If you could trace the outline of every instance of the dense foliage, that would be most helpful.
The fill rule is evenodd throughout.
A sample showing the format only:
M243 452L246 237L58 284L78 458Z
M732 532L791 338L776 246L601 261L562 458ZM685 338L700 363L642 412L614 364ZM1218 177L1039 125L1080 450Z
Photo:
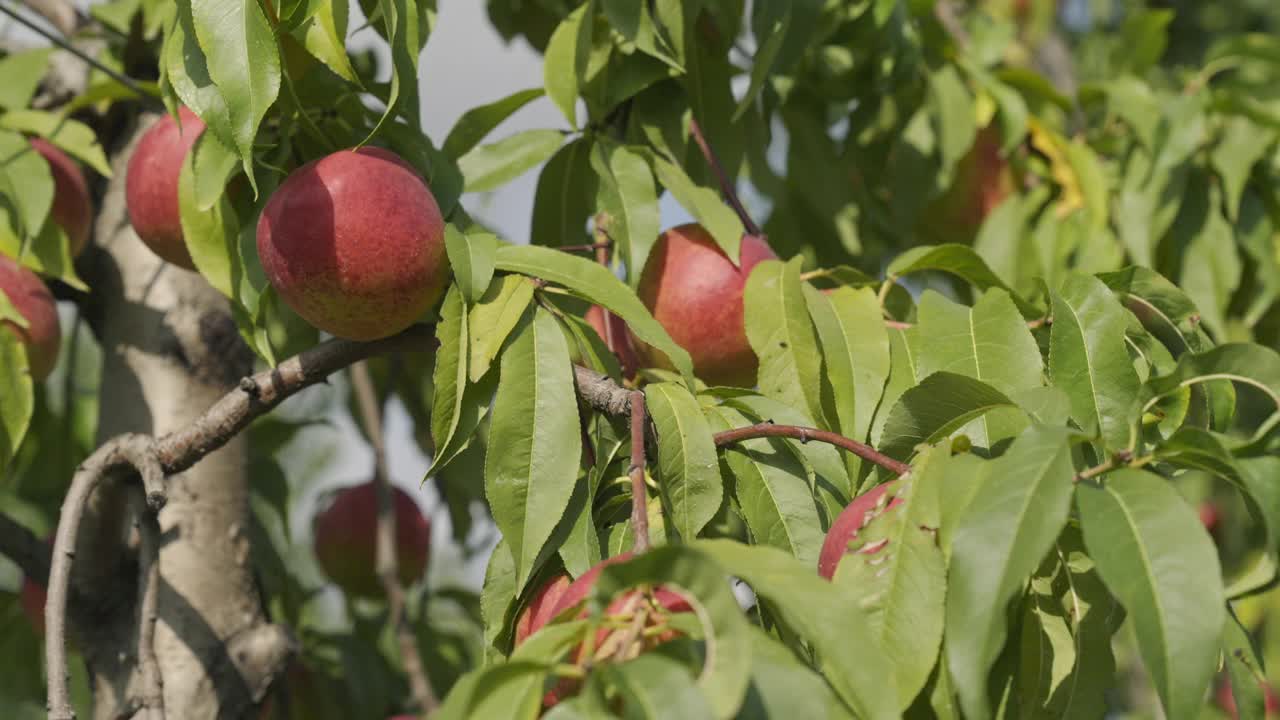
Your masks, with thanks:
M98 60L141 81L149 100L98 70L79 94L43 102L49 49L18 50L0 59L0 252L45 277L61 299L93 297L77 270L74 233L56 216L54 173L26 136L43 137L81 163L100 199L127 125L151 104L190 109L206 127L180 169L180 225L194 270L227 298L240 336L267 368L322 341L263 270L259 217L289 173L327 154L366 143L392 150L425 179L442 217L452 279L426 315L438 344L434 351L371 360L380 403L395 397L410 417L461 544L482 511L502 533L479 592L417 583L408 615L443 717L1100 717L1109 712L1188 718L1227 712L1221 689L1229 682L1238 717L1263 718L1266 667L1280 661L1280 176L1280 20L1269 2L1212 3L874 0L489 0L488 15L501 34L545 54L545 84L467 111L444 139L424 136L419 81L418 54L439 27L433 0L362 0L360 10L389 48L390 67L346 50L348 0L113 0L91 8ZM293 497L306 483L292 440L311 418L276 412L250 428L253 562L271 618L294 629L301 651L268 703L267 717L379 717L414 709L402 654L371 578L338 633L314 601L320 577L291 539ZM0 509L42 536L50 533L74 469L98 444L100 340L75 321L49 380L34 379L20 333L0 331ZM680 347L681 323L719 327L715 318L657 312L642 279L647 262L665 256L658 199L667 192L708 232L707 247L735 263L762 237L780 259L754 258L741 291L743 331L758 364L742 387L705 384L701 347ZM21 614L16 573L0 598L0 714L39 717L45 700L37 637ZM467 213L464 201L537 168L539 175L528 237L501 238ZM545 96L564 114L562 125L490 137L509 116ZM883 452L881 460L800 435L724 435L759 423L826 431ZM635 548L578 588L585 612L550 612L568 580ZM626 401L647 406L640 484ZM826 537L850 501L887 485L857 509L851 536ZM25 327L20 301L0 290L0 319ZM622 319L616 332L583 319L593 304ZM91 716L83 665L72 664L78 704ZM633 494L646 488L648 528L634 527ZM819 577L825 539L835 559Z

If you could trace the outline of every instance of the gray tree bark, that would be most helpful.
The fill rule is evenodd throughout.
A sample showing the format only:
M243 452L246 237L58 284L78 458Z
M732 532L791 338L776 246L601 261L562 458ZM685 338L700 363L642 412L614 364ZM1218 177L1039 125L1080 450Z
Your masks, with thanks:
M168 503L159 515L161 535L158 617L154 647L161 671L167 718L238 718L250 716L292 654L294 644L287 631L266 621L250 566L247 442L242 435L168 481ZM158 436L189 424L251 371L252 357L237 333L227 301L198 275L161 261L138 238L128 222L124 193L127 160L141 132L136 132L113 158L113 178L107 186L95 227L96 246L81 270L94 293L86 308L104 351L98 442L129 432ZM72 595L82 600L72 608L72 633L93 675L95 719L130 717L137 709L142 684L138 666L137 538L127 494L139 492L136 484L110 478L94 495L86 512L73 566Z

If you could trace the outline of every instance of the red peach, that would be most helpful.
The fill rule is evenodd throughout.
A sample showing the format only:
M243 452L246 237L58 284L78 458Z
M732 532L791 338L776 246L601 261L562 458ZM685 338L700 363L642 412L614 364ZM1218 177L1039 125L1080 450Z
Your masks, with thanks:
M171 115L164 115L146 131L129 161L126 179L126 202L131 223L139 238L157 255L168 262L189 270L196 270L186 246L180 220L178 189L180 171L187 155L205 128L205 124L188 108L180 107L181 128Z
M755 384L758 361L747 339L744 324L743 291L751 270L761 261L778 257L760 236L744 235L741 242L740 265L735 266L701 225L685 224L671 229L662 234L652 249L641 275L637 293L642 301L675 342L690 353L696 375L709 384L750 386ZM633 337L641 358L650 365L671 368L664 356Z
M267 203L257 227L257 250L268 278L283 300L298 314L319 329L349 340L371 340L389 336L410 326L436 303L449 281L449 265L444 242L444 219L429 188L407 163L390 151L366 146L357 150L337 152L298 168L280 186Z
M30 371L33 380L39 382L45 379L56 364L61 342L60 324L53 295L36 274L6 256L0 255L0 289L8 298L18 313L26 319L28 327L22 328L10 321L0 322L0 327L15 334L26 346Z
M377 502L375 485L371 482L336 490L327 499L329 504L312 520L316 555L324 574L351 596L380 597L383 591L376 573L376 538ZM430 521L420 511L413 498L399 488L392 488L396 528L396 548L400 581L407 585L416 582L425 573L430 547Z
M54 195L51 210L51 218L66 232L72 257L80 255L88 243L93 215L93 210L87 183L79 166L60 149L41 138L32 138L30 142L35 150L48 162L54 185Z

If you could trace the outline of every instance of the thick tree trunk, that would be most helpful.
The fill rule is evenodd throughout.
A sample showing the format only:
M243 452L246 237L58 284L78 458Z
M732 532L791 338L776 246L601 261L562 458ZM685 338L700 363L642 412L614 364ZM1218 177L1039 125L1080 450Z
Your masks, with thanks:
M162 677L167 718L237 718L249 716L287 660L293 644L286 631L265 621L250 564L246 439L241 436L168 481L168 503L160 514L161 537L158 621L154 643ZM189 423L251 370L251 355L238 336L226 300L197 275L161 261L143 245L129 225L124 199L127 159L139 134L113 158L114 177L107 187L96 226L97 249L87 263L86 279L94 291L88 315L104 348L99 443L128 431L157 436ZM136 710L141 680L137 663L136 541L131 541L128 493L140 491L117 480L104 484L88 507L75 560L72 588L81 601L73 617L73 631L94 675L95 718L129 717Z

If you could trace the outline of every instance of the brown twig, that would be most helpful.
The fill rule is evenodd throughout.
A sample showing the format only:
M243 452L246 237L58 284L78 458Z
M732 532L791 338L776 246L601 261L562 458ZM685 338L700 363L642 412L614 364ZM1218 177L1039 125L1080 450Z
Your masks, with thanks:
M650 543L648 516L647 488L645 482L646 455L645 450L645 426L647 418L643 391L632 391L630 406L631 461L628 473L631 483L632 499L633 552L640 553L649 549Z
M49 545L41 540L37 535L5 514L0 513L0 554L12 560L28 578L42 585L47 584L49 573L51 554Z
M399 580L398 560L395 543L396 523L394 500L386 462L386 453L382 422L383 407L379 400L366 363L362 361L350 366L350 376L362 421L375 455L374 482L377 500L376 545L375 565L377 575L387 597L389 620L396 637L401 657L418 711L432 713L439 705L422 663L414 632L406 617L406 592Z
M66 646L66 614L72 562L74 557L80 523L90 496L107 474L130 468L137 471L144 479L144 487L153 487L162 482L164 471L147 436L130 434L120 436L101 446L79 467L63 502L53 548L45 611L46 627L46 658L48 678L47 698L50 720L73 720L75 714L70 703Z
M817 429L768 423L760 423L755 425L719 432L714 437L716 446L721 447L750 439L766 437L785 437L799 440L803 443L813 440L837 446L896 474L901 475L910 469L909 465L884 455L869 445L834 433Z
M396 335L369 343L337 339L327 341L283 362L276 367L242 379L238 389L231 391L197 419L185 427L165 435L156 441L156 453L166 473L171 474L185 470L209 453L223 445L241 431L255 418L269 411L303 388L321 382L329 375L358 361L390 352L430 350L436 346L432 326L416 325Z
M141 699L144 720L165 720L163 689L163 680L154 644L155 629L158 618L158 600L160 580L160 528L156 511L152 510L149 502L138 502L135 509L140 539L138 577L139 600L138 641L138 662L142 683Z
M101 446L78 469L63 503L50 566L46 610L46 656L48 671L48 704L51 720L68 720L74 717L67 688L66 619L71 569L79 527L89 497L107 474L132 468L141 476L149 507L156 509L164 503L164 476L183 471L230 440L251 422L300 390L321 381L330 374L360 360L386 352L430 349L435 343L430 326L418 325L390 338L365 343L332 339L281 363L278 367L244 378L237 389L224 396L195 421L156 440L140 435L122 435Z
M726 199L735 211L747 232L752 235L760 236L763 234L760 228L749 215L739 198L736 188L724 169L709 143L696 119L690 118L690 132L709 166L717 178Z
M587 244L582 244L559 246L558 250L569 252L579 252L594 251L598 253L600 249L607 249L609 246L608 240L604 242L598 242Z

